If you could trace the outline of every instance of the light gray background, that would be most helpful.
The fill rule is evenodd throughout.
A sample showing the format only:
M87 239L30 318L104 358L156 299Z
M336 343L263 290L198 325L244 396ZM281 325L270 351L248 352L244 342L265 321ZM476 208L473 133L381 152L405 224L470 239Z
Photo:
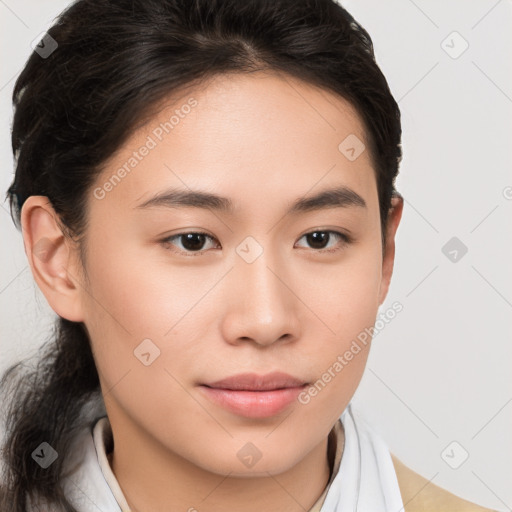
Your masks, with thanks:
M396 187L406 197L403 218L398 231L395 270L388 298L380 310L385 311L395 300L403 303L403 311L375 337L368 365L354 401L398 458L433 482L469 500L500 511L512 510L512 454L511 317L512 307L511 268L512 160L510 152L512 137L512 6L510 0L474 1L350 0L342 3L369 32L374 42L377 60L402 111L404 157ZM24 253L21 235L11 222L6 201L0 211L1 249L0 274L1 370L16 359L32 354L46 337L54 315L33 280ZM15 79L31 51L30 43L50 26L52 19L70 2L62 0L0 0L1 37L0 114L1 188L3 196L13 176L9 133L12 116L10 97ZM442 248L454 235L469 248L467 254L454 263L443 254ZM459 443L448 450L452 466L466 449L470 457L457 469L452 469L440 455L453 440ZM456 31L470 46L457 57L465 42L452 32Z

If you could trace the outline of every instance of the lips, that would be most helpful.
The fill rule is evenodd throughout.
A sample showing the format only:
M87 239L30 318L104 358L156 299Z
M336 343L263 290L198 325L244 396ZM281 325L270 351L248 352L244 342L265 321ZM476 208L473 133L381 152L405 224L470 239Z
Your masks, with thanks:
M252 373L240 374L203 385L211 388L241 391L266 391L279 389L301 387L308 383L283 372L273 372L262 376Z
M248 418L266 418L275 416L297 402L297 398L300 393L309 383L281 372L274 372L263 376L255 374L241 374L199 386L201 391L212 403L237 415Z

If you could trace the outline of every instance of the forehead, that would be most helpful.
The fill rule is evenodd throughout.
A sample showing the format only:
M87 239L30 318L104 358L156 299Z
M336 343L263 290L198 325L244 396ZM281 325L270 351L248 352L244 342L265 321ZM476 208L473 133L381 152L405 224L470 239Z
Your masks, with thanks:
M287 194L292 198L305 195L310 190L334 184L345 184L362 195L376 197L376 185L365 132L359 115L350 103L334 93L286 75L266 72L247 74L217 75L200 87L191 87L162 101L142 126L132 133L125 143L106 164L95 185L108 190L102 207L107 207L107 203L120 205L132 209L165 188L200 189L214 191L233 198L236 204L247 202L256 207L262 199Z

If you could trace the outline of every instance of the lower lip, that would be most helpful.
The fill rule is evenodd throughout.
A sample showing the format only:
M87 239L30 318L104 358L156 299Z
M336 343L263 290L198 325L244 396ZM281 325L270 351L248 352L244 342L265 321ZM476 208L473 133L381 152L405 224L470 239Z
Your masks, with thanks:
M263 418L275 415L287 408L308 385L304 386L265 391L239 391L215 388L211 388L204 385L200 386L211 401L238 415L251 418Z

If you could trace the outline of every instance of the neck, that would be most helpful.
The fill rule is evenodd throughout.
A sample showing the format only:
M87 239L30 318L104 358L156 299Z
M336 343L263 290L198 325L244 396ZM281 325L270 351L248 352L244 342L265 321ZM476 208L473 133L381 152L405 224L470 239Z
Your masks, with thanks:
M259 512L263 510L277 510L287 512L305 512L311 508L323 492L330 478L330 466L328 454L328 438L324 439L297 464L288 470L279 474L260 477L232 477L207 471L161 446L153 439L146 439L138 433L129 430L116 437L114 449L109 459L112 470L132 511L139 512L150 510L179 510L195 512L207 509L210 512L221 512L229 509L247 512Z

